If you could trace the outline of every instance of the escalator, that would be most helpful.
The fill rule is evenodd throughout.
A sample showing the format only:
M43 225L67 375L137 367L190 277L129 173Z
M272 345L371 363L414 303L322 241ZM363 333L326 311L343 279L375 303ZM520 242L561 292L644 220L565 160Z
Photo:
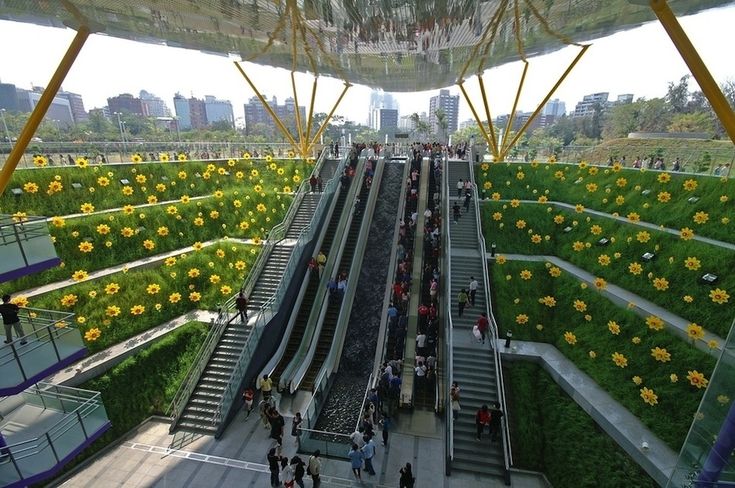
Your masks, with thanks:
M341 299L335 296L330 298L314 355L308 370L300 384L299 389L312 392L314 387L314 383L332 346L342 303ZM363 183L359 195L359 202L354 207L355 214L352 219L339 265L335 267L335 273L339 274L342 270L349 270L351 266L359 236L365 208L370 189ZM348 276L348 286L356 286L357 276Z
M320 280L315 274L309 278L309 283L300 306L296 319L285 350L281 359L271 375L275 384L279 385L281 376L288 365L294 357L303 339L304 334L316 295L319 291ZM348 193L347 189L341 189L334 208L335 210L332 214L329 225L326 230L321 246L325 253L332 252L331 248L344 205L345 200Z

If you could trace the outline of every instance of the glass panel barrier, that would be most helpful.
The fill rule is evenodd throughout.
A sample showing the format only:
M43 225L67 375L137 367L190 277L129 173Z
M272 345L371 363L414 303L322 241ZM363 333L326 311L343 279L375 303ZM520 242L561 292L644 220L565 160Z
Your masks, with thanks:
M312 453L318 449L322 456L341 458L348 459L348 454L351 447L351 441L349 435L338 434L310 429L301 429L301 434L299 437L299 452Z
M20 268L30 266L57 258L56 252L50 236L47 223L45 217L25 217L20 219L3 213L0 217L0 274L10 272Z

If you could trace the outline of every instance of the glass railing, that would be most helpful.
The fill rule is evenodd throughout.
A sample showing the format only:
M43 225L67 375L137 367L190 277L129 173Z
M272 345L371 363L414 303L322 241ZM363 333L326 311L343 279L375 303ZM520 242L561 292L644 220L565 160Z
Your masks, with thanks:
M311 223L302 230L294 246L282 277L274 293L260 308L256 315L252 330L232 372L222 398L217 406L213 422L220 430L224 427L223 421L238 395L238 390L265 327L280 306L292 277L296 271L307 244L312 240L319 227L318 224L327 208L327 204L333 196L347 160L348 153L345 153L335 173L335 177L328 181L312 217Z
M735 322L734 322L711 377L680 453L676 467L666 486L670 488L688 487L735 486L735 461L732 455L735 430Z
M45 217L12 216L0 213L0 283L32 273L41 271L57 265L60 261L56 253Z
M9 395L17 393L26 387L86 355L87 351L80 332L73 323L73 313L29 308L20 309L19 315L23 336L15 338L13 342L0 346L0 395Z
M31 417L35 419L32 431L26 432L22 429L4 429L3 446L0 450L0 485L5 486L27 480L28 483L36 482L52 474L58 466L67 462L108 429L110 424L99 392L78 389L44 383L40 383L18 395L0 400L1 425L11 425L15 427L24 423Z
M442 293L443 297L446 325L445 329L446 337L444 342L446 391L451 393L451 386L454 381L453 376L453 341L452 298L450 280L452 267L451 260L451 225L446 224L450 211L448 183L448 161L445 157L443 169L441 196L443 204L444 228L442 228L442 249L446 249L443 254L445 262L441 272ZM447 394L445 409L445 423L447 430L445 438L445 475L451 475L451 464L454 454L454 425L453 412L451 406L451 395Z
M303 428L299 437L299 448L300 452L311 453L319 449L321 456L348 459L348 454L351 448L352 441L349 435Z

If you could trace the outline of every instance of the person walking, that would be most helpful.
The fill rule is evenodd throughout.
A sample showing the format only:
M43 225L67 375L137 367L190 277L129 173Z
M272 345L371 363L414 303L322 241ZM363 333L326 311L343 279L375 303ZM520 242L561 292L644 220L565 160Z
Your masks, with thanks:
M461 216L460 207L457 201L455 201L452 209L453 211L453 222L457 224Z
M270 421L271 428L271 432L270 437L275 440L278 444L279 448L282 446L283 430L285 423L283 416L275 408L271 408Z
M488 408L487 404L483 404L477 412L475 417L476 425L476 440L481 440L481 436L485 426L489 426L491 421L490 416L490 412Z
M317 189L318 180L316 175L312 174L310 178L309 177L310 191L312 193L314 193Z
M469 293L469 300L471 304L471 306L475 307L475 302L477 290L479 285L478 281L472 276L471 275L470 280L468 287Z
M486 313L482 312L480 316L477 320L475 325L479 331L481 336L481 341L484 345L486 337L489 324Z
M318 265L319 271L319 275L321 278L326 262L327 262L327 258L323 251L320 251L317 256L316 260Z
M16 334L20 339L24 337L24 335L18 315L20 308L19 306L11 302L11 296L8 294L4 294L2 298L3 303L0 306L0 315L2 315L6 337L5 344L9 344L13 341L12 332L14 329ZM26 344L26 340L24 339L20 342L21 345Z
M303 421L303 419L300 412L297 412L294 417L292 421L291 435L295 438L295 444L298 445L299 441L300 430L300 426Z
M242 324L247 321L247 314L248 300L245 296L243 291L241 289L235 301L236 308Z
M465 308L467 304L469 299L466 290L462 288L458 295L458 305L459 317L461 318L463 314Z
M320 450L316 449L311 457L310 455L307 465L307 473L312 479L314 488L318 488L321 482L320 477L321 464L320 455Z
M457 382L453 382L451 387L450 392L451 407L453 420L457 420L461 410L460 403L460 388Z
M464 201L464 205L465 212L468 212L469 210L471 199L471 195L470 191L467 191L465 194Z
M372 460L376 452L375 445L373 441L372 436L369 436L368 440L361 450L364 455L365 466L364 470L368 472L369 475L373 476L376 474L372 464Z
M400 475L399 486L401 488L414 488L415 478L412 473L412 467L411 463L406 463L406 465L399 470Z
M491 442L496 442L498 435L501 431L501 420L503 416L503 413L500 409L500 402L493 402L493 407L490 411L490 417L489 434L491 438Z
M288 458L284 456L280 458L281 464L280 480L285 488L293 488L295 483L294 473L294 469L289 463Z
M254 391L252 387L247 387L243 393L244 408L245 416L245 420L248 419L253 407Z
M348 453L348 458L350 459L352 471L356 478L361 481L361 470L364 457L363 453L357 445L358 444L352 443L351 449Z
M294 480L296 484L301 488L306 488L303 479L305 472L305 468L303 460L299 456L294 456L291 460L291 465L294 471Z
M461 198L465 187L463 180L460 178L457 183L456 185L457 193L457 198Z
M273 383L271 379L268 374L264 374L262 378L260 388L264 399L270 399L272 395L272 385Z
M389 415L386 413L381 421L382 428L382 432L383 446L388 446L389 432L392 428L392 421Z
M280 481L279 477L280 471L280 457L277 453L276 448L272 448L268 451L267 458L270 474L270 483L271 487L276 487L280 486Z

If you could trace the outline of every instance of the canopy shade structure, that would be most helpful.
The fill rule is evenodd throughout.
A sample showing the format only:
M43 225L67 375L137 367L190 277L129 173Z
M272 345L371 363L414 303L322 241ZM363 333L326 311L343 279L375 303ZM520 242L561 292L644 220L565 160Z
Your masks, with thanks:
M261 64L329 76L390 91L420 91L448 86L485 69L520 59L516 43L516 28L520 32L526 55L533 56L630 28L656 19L646 0L167 0L2 0L0 4L0 19L76 29L85 23L93 32L132 40L200 50L209 53L236 57ZM670 5L678 16L733 3L735 0L670 0ZM298 56L294 64L292 42L296 44Z

